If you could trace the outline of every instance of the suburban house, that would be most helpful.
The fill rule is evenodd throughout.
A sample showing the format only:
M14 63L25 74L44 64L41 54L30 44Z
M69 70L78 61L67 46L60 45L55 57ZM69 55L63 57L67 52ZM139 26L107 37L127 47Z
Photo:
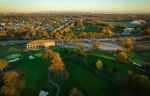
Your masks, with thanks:
M28 42L26 46L27 49L33 50L43 48L47 48L53 46L55 46L55 41L53 40L34 40L29 42Z

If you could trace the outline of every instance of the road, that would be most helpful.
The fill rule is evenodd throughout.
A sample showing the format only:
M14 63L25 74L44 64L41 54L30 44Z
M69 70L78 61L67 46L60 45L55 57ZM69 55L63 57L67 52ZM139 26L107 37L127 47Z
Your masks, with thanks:
M7 45L20 44L25 44L30 41L32 40L6 40L4 41L0 41L0 45Z
M124 48L117 44L117 42L118 38L103 38L101 39L94 39L99 42L100 42L101 46L100 44L101 47L99 47L100 50L107 51L113 51L117 49L124 49ZM8 41L0 41L0 45L4 45L7 46L15 44L24 44L25 45L30 41L32 40L10 40ZM86 50L93 49L92 46L92 40L88 39L80 39L81 42L85 47L86 48L88 49ZM77 45L72 43L73 44L63 44L62 46L66 48L77 48ZM139 40L141 38L145 38L143 37L133 37ZM124 36L123 38L125 38ZM64 41L63 39L62 41Z
M73 21L68 21L70 22L67 22L63 25L59 27L54 30L53 31L53 32L57 32L64 29L65 28L73 25Z
M107 51L113 51L117 49L123 49L121 50L125 49L116 43L104 42L100 42L100 47L96 49L98 50ZM95 49L94 47L93 49L93 44L91 43L87 43L81 42L80 44L82 44L84 48L85 51L90 51ZM63 48L79 48L81 47L77 45L79 44L70 43L71 44L66 44L60 46Z

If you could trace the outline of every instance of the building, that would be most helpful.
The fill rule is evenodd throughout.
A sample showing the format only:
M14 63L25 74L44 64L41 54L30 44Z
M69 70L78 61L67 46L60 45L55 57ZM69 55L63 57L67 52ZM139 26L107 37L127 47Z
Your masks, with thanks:
M139 29L141 25L146 24L146 21L142 20L136 20L132 21L129 23L127 28L125 28L121 34L121 35L126 36L128 36L131 35L135 30L136 32L138 27Z
M43 48L47 48L53 46L55 46L55 41L53 40L35 40L33 41L29 41L31 42L27 43L26 48L32 50L40 49Z
M132 28L125 28L121 34L121 35L125 36L133 34L131 33L136 29Z
M135 21L131 21L128 26L130 28L134 28L139 26L143 24L146 24L146 21L142 20L133 20Z

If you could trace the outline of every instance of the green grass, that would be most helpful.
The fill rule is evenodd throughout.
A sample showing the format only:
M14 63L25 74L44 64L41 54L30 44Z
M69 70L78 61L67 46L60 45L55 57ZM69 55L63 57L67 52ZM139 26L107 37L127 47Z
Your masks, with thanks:
M107 68L114 69L112 68L117 68L119 71L119 73L125 74L123 73L128 74L126 73L128 70L128 66L125 65L127 64L118 64L120 63L116 62L116 58L113 53L109 53L97 52L90 52L92 53L88 53L88 57L89 59L87 60L90 60L91 57L91 60L94 60L94 58L97 62L98 59L102 61L104 64L105 66L106 64ZM95 61L94 65L96 63Z
M135 53L136 52L132 53L132 57L134 61L140 64L142 64L144 62L150 62L150 58L149 60L150 56L150 52L143 52Z
M77 53L79 52L72 49L59 49L55 48L54 50L60 53L61 57L63 60L69 73L69 79L65 81L62 81L61 88L61 96L67 96L69 92L69 91L72 87L76 87L80 89L86 96L119 96L118 90L119 92L119 90L118 86L114 84L111 80L114 81L118 82L119 81L115 81L119 78L125 77L128 75L128 71L129 67L127 65L123 64L118 64L115 62L115 58L113 54L109 54L101 52L89 52L85 53L85 57ZM48 64L39 57L33 60L29 60L28 57L30 55L37 54L41 52L23 52L21 53L23 58L19 61L11 64L12 68L19 71L23 72L24 75L25 87L21 96L38 96L39 91L43 89L47 89L48 85L48 68L49 64ZM96 72L95 64L98 59L102 60L106 67L106 68L101 74L97 74ZM117 74L110 74L110 70L114 69L112 68L117 68L118 70ZM95 71L91 71L86 65L90 66L90 67L95 69ZM15 52L11 51L10 50L9 54Z
M58 51L61 55L65 63L69 70L69 72L71 76L67 82L62 86L65 86L65 88L63 87L62 89L70 89L70 87L78 87L88 95L86 96L93 96L91 95L98 96L108 96L109 92L111 95L112 96L118 96L118 95L117 91L119 90L116 85L114 85L111 81L111 80L116 82L117 84L118 82L119 81L114 81L122 77L128 76L128 68L126 65L120 64L116 64L116 62L114 62L114 58L110 55L105 57L103 53L98 55L96 55L98 54L93 52L91 53L85 53L86 55L86 60L82 59L82 55L81 57L76 57L75 53L70 53L74 51L72 50L63 49L59 50L60 49L55 49L55 51ZM95 64L98 59L102 60L105 65L107 65L107 70L112 70L113 68L117 68L118 70L118 74L113 75L106 72L101 74L101 76L99 73L99 75L94 72L90 71L85 65L90 65L90 66L95 68L96 71ZM113 89L112 87L113 85Z
M16 70L21 70L19 71L23 72L25 85L25 88L23 92L22 96L28 96L30 93L30 96L38 96L40 90L41 90L47 87L48 85L48 64L46 64L41 58L33 59L35 60L30 60L26 58L25 57L24 55L24 59L14 64Z
M75 61L72 61L66 58L65 61L64 59L66 65L67 65L70 76L68 80L66 81L65 82L62 86L62 91L65 91L61 93L64 94L69 91L72 87L76 87L80 89L84 92L85 92L86 96L93 96L91 95L98 96L106 96L109 94L105 91L109 91L110 86L109 85L109 81L108 83L106 79L106 82L103 78L99 77L98 77L85 68ZM67 88L68 90L66 90ZM64 96L63 94L62 96Z

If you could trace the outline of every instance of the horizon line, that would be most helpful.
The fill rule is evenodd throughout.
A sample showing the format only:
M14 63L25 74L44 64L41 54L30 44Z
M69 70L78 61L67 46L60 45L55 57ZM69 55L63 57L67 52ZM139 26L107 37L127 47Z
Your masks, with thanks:
M78 13L83 14L149 14L150 16L150 12L89 12L75 11L77 12L63 11L64 12L60 11L54 11L56 12L52 11L48 11L38 12L34 11L36 12L0 12L0 14L65 14L63 13L68 14L80 14Z

